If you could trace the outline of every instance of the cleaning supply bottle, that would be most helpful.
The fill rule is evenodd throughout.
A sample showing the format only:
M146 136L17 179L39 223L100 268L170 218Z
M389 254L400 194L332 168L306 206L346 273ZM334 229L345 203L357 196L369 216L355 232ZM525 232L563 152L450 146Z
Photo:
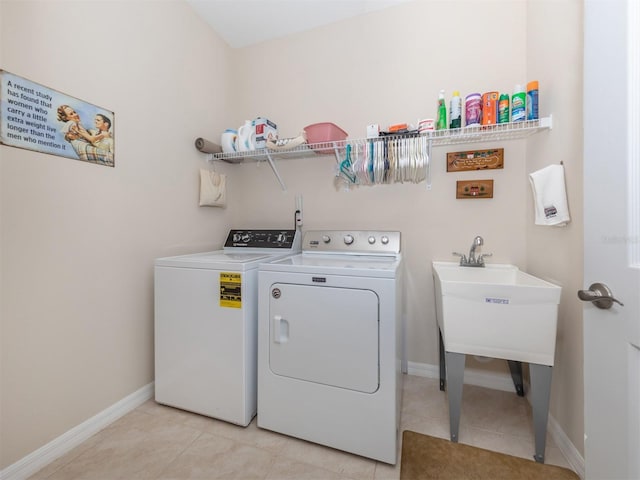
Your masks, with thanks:
M538 81L530 81L527 85L527 95L526 104L527 120L536 120L539 118L538 107Z
M459 91L454 91L450 103L450 129L458 129L462 127L461 120L461 116L462 100Z
M447 129L446 113L447 109L446 108L444 94L445 90L440 90L438 101L437 119L436 126L436 130Z
M500 95L498 103L498 123L509 123L510 119L510 103L508 94L504 93Z
M465 121L466 127L471 127L480 126L482 118L482 97L480 93L471 93L466 96L465 107Z
M511 110L512 122L517 122L526 120L526 95L524 91L520 85L516 85L511 100Z

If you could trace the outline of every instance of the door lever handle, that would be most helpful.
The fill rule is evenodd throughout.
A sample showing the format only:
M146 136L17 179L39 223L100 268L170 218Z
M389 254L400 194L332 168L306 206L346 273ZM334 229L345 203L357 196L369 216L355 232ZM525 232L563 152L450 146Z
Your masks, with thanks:
M577 292L580 300L592 302L596 307L603 309L610 309L614 302L619 304L621 307L625 305L614 297L611 291L605 284L599 283L595 283L590 286L588 290L580 290Z

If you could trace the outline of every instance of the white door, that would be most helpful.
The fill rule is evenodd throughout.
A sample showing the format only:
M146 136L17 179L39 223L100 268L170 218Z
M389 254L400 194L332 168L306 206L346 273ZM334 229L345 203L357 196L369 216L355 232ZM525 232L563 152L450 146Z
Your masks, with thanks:
M640 64L640 2L636 0L587 0L585 4L584 111L584 218L585 237L584 290L596 283L607 284L613 296L625 305L614 304L608 309L600 309L587 301L584 308L585 376L585 466L586 479L640 479L640 179L640 78L638 71Z
M270 311L270 328L269 365L274 374L306 381L373 394L379 387L379 304L377 295L369 290L275 283L271 286Z

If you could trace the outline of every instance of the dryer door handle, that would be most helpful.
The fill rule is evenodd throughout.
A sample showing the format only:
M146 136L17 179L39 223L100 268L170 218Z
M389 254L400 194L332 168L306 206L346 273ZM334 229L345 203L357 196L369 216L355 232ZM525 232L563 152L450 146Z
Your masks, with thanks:
M286 343L289 338L289 322L280 315L275 315L273 318L273 339L274 343Z

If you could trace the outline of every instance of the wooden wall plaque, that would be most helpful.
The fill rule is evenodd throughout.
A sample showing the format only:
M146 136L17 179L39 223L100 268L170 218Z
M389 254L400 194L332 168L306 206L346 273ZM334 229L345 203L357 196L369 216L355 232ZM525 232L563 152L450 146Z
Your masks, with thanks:
M465 180L456 182L456 198L459 199L486 198L493 198L493 179L488 179L484 180Z
M473 151L453 152L447 153L447 172L490 169L500 169L504 168L504 148L496 148L498 149L477 150Z

